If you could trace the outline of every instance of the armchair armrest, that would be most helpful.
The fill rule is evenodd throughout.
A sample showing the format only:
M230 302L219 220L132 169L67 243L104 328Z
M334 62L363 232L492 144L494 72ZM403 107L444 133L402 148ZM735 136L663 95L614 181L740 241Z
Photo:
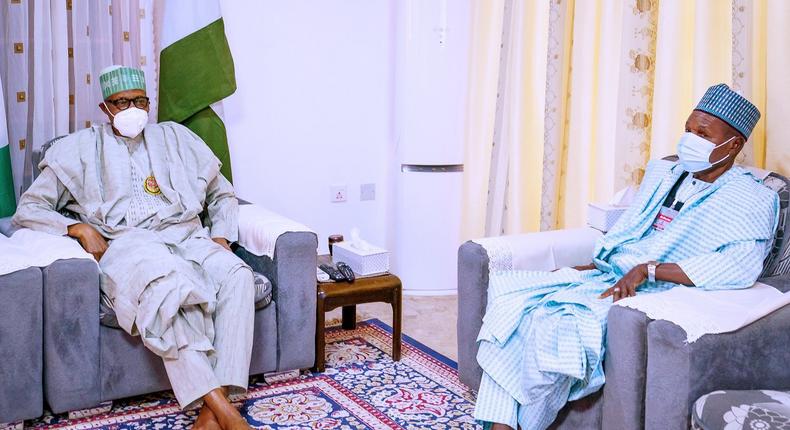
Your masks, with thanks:
M273 298L276 308L277 330L278 335L277 370L282 371L309 368L315 363L315 333L317 238L314 233L304 232L290 232L282 235L277 239L273 258L266 256L257 256L240 246L235 253L255 271L264 275L272 282Z
M482 371L476 360L478 347L476 339L480 329L485 311L487 301L486 293L489 280L489 264L490 260L486 250L481 244L470 241L460 246L458 254L458 305L457 332L458 362L459 380L476 391L479 387Z
M12 263L27 266L41 266L41 270L35 269L43 274L42 298L38 305L43 315L43 325L40 329L43 334L43 392L53 412L58 413L98 404L102 393L99 381L100 352L99 347L99 270L95 260L72 239L21 228L11 239L2 237L3 241L9 245L10 255L3 257ZM35 367L35 359L30 364ZM28 341L33 342L32 336Z
M647 366L645 428L660 429L688 428L691 406L698 397L709 392L720 389L787 389L790 385L790 369L787 365L787 346L790 342L790 306L786 306L735 332L704 336L692 344L686 343L686 334L681 328L670 322L661 320L650 322L647 331Z
M100 373L99 299L100 295L99 270L95 261L86 259L57 260L43 270L44 294L44 325L43 329L44 347L44 394L53 413L60 413L100 403L101 390Z
M652 321L644 312L626 307L612 306L608 313L605 346L604 367L606 382L603 388L603 400L602 429L633 429L644 428L646 371L647 363L647 327Z
M43 370L42 361L42 274L38 267L33 267L0 276L0 303L4 304L0 319L0 386L0 423L35 418L43 413L42 374Z
M486 297L490 271L513 270L552 270L562 267L591 263L594 243L603 233L590 228L580 228L509 236L495 237L466 242L459 248L458 261L458 320L457 324L459 377L465 384L474 389L478 388L482 371L476 362L477 346L476 339L481 326L486 307Z
M317 251L318 243L316 234L304 225L268 210L259 205L240 201L239 214L239 247L234 252L256 272L263 274L272 282L273 298L276 308L277 331L278 335L277 370L282 371L309 368L314 364L315 354L315 328Z

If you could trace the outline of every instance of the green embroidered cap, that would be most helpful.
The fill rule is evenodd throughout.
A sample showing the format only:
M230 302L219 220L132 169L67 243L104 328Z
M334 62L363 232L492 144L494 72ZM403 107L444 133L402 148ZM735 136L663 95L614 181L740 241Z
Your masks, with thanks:
M106 101L111 95L124 91L137 89L146 90L144 73L142 70L118 65L113 65L102 70L99 76L99 81L103 97Z
M705 93L695 109L701 111L708 113L717 117L730 125L748 139L751 133L761 116L758 108L745 98L722 83L711 87Z

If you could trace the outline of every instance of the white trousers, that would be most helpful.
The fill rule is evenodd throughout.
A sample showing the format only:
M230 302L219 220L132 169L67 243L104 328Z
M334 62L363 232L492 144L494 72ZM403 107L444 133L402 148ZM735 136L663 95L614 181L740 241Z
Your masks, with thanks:
M239 266L237 257L228 252L210 255L203 264L203 268L215 281L217 303L213 318L213 351L203 351L181 347L177 358L163 358L167 374L176 397L182 408L189 408L197 405L204 395L219 387L227 387L231 393L245 392L248 384L254 324L254 280L251 269L247 266ZM180 333L190 333L204 325L203 310L194 306L184 306L179 311L175 324L185 324L191 326L191 330L176 330ZM156 282L180 282L178 273L175 272ZM182 345L190 345L190 338L179 342Z

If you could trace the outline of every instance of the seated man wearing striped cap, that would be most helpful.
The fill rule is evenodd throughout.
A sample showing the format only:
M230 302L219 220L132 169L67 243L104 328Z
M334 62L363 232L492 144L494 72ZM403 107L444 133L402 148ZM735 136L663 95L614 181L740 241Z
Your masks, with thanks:
M254 283L252 270L230 251L229 242L237 240L238 204L231 184L220 174L220 162L204 142L187 128L176 123L147 124L149 104L142 70L112 65L101 73L100 80L104 101L99 105L110 121L71 134L50 147L40 165L41 174L21 198L13 221L20 226L75 238L100 264L102 290L112 301L120 326L131 335L140 335L145 346L162 358L176 398L183 408L205 401L195 428L250 428L227 399L228 391L246 391L251 356L254 309ZM61 215L65 210L75 217Z
M743 168L734 165L736 157L743 148L760 115L755 106L722 83L709 88L686 122L685 131L677 145L678 162L655 160L650 162L634 203L613 228L597 242L590 265L547 272L514 271L491 275L488 296L488 306L478 338L479 348L477 360L484 370L474 416L487 427L499 429L546 429L566 402L584 397L599 390L605 382L602 364L608 311L614 301L639 294L656 292L684 285L710 290L748 288L755 282L761 271L777 226L779 209L779 197Z

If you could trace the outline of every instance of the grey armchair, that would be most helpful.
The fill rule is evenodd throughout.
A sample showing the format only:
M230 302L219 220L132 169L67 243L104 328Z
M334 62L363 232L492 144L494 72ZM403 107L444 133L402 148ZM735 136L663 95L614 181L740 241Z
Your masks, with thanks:
M42 324L43 320L42 309L42 271L35 266L23 270L0 276L0 303L4 304L0 317L0 423L13 424L21 429L21 420L38 417L43 412L42 378ZM4 428L4 424L0 424L0 428Z
M790 305L732 333L709 335L687 345L685 331L670 322L650 320L643 312L614 305L608 315L607 343L604 364L606 383L598 393L568 404L559 414L552 428L559 429L636 429L641 428L661 430L688 428L691 406L698 397L715 389L787 389L790 385L790 367L787 362L790 339ZM588 228L484 239L463 244L458 251L458 362L460 380L474 389L478 388L482 371L476 363L477 337L485 311L489 271L502 269L547 270L589 263L594 243L600 233ZM790 233L789 219L790 181L772 172L763 182L779 194L781 203L779 226L770 255L766 260L761 281L784 291L790 289ZM543 248L542 252L534 254L536 244Z
M57 261L43 269L43 395L52 412L59 413L89 408L116 399L169 389L170 385L161 359L147 349L138 337L132 337L114 325L111 310L100 298L98 266L92 260L73 259ZM233 251L256 272L266 277L272 284L267 294L257 290L253 348L249 375L304 369L313 367L315 354L314 344L315 330L317 236L310 232L293 231L281 234L276 240L273 256L257 256L240 246ZM46 150L60 138L55 138L34 153L32 159L34 176L38 174L38 164ZM8 219L0 221L0 232L10 235ZM22 357L26 360L31 354L25 353Z
M161 359L146 349L138 337L132 337L117 327L101 312L98 267L93 261L80 259L58 260L42 270L31 269L0 278L0 300L7 298L6 303L15 303L12 314L0 316L0 375L4 381L0 388L0 422L35 417L42 413L42 393L53 413L57 413L90 408L107 401L169 389L170 385ZM254 343L250 371L251 375L310 368L314 364L316 235L308 232L287 232L277 239L273 258L256 256L239 246L234 252L257 272L271 280L271 296L259 299L255 317ZM25 396L20 396L20 387L24 387ZM28 280L38 274L38 281ZM23 294L18 290L29 287ZM25 330L16 330L17 324ZM43 385L41 375L43 363Z

